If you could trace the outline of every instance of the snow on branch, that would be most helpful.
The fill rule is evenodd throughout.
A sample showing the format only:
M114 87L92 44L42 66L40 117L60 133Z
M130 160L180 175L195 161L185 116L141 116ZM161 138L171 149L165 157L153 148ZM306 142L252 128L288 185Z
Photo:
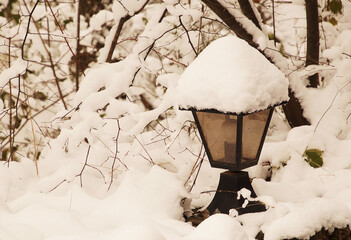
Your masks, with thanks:
M114 50L116 46L117 42L122 30L123 25L132 17L137 14L141 12L149 1L150 0L138 1L137 2L120 0L114 2L112 9L116 24L111 30L106 40L104 48L100 52L99 62L111 62Z
M243 39L247 41L250 45L260 50L263 55L269 60L274 63L277 67L287 75L290 69L289 62L283 57L279 51L269 39L265 32L260 29L249 19L238 10L233 7L233 5L224 0L202 0L205 4L211 8L235 33L238 37Z

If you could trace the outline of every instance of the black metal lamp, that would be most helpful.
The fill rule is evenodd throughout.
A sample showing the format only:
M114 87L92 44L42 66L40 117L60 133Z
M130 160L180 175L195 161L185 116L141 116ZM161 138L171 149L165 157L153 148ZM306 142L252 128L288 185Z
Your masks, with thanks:
M257 164L258 160L269 125L273 110L273 108L248 114L240 113L224 113L213 109L199 111L192 109L193 116L197 125L210 162L212 167L227 169L231 171L239 171L244 168L250 167Z
M239 214L264 211L265 207L260 202L249 202L244 209L243 206L245 199L237 197L237 193L240 189L245 188L251 191L251 197L257 197L251 185L249 177L247 172L240 170L253 166L257 164L273 112L273 107L264 110L248 114L242 113L224 113L214 109L197 111L196 109L191 109L209 160L212 167L227 169L230 170L220 174L220 181L215 195L211 203L207 208L212 215L214 212L229 213L229 209L236 209Z
M177 98L180 108L184 110L191 110L196 123L209 160L212 167L228 169L228 171L221 173L218 187L215 196L207 208L211 214L216 212L229 213L229 209L236 209L239 214L264 211L266 206L258 202L248 202L236 193L243 188L250 190L252 198L256 197L247 172L241 170L257 164L267 132L272 115L274 107L288 101L288 81L280 70L266 59L262 54L242 40L231 35L217 40L210 44L187 68L179 79L177 89Z

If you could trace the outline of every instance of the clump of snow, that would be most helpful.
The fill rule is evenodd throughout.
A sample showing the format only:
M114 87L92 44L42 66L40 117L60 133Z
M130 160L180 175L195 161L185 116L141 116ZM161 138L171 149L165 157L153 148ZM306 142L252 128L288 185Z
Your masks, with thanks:
M183 240L199 240L197 239L208 240L220 239L227 240L249 240L244 229L238 221L228 215L220 214L216 214L202 222L191 234Z
M91 17L89 22L90 24L89 30L99 30L103 27L101 26L108 21L111 21L113 18L113 13L107 10L101 10L96 14Z
M25 61L21 59L19 59L15 61L11 67L1 72L0 77L0 87L2 87L8 83L8 81L16 77L25 73L28 63Z
M280 70L272 64L260 53L246 42L238 38L232 36L228 36L217 40L210 44L194 61L184 72L179 80L177 88L177 97L179 106L183 108L210 109L216 109L224 112L245 113L264 109L288 100L288 81Z
M269 228L265 233L265 239L273 240L288 239L292 238L305 239L314 235L318 231L323 228L332 231L336 228L346 228L351 221L351 213L350 209L339 201L321 199L313 199L304 203L300 206L295 207L292 211L283 217L274 221L270 224Z
M1 11L6 8L9 2L9 0L0 0L0 9Z

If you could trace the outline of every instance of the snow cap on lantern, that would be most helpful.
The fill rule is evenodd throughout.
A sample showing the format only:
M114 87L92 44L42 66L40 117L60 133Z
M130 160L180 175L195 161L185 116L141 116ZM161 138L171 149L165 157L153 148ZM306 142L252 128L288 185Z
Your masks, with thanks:
M183 109L193 108L198 110L213 109L222 112L239 113L248 113L266 109L279 104L288 100L288 80L280 70L266 59L258 50L252 47L245 41L233 36L227 36L214 41L191 63L180 77L177 88L177 96L179 107Z

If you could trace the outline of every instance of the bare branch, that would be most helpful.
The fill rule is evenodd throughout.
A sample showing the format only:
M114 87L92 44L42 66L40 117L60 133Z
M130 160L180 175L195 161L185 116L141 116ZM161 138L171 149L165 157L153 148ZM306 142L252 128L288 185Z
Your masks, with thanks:
M83 75L84 77L85 75L84 71L79 62L79 59L78 58L74 53L72 49L69 44L68 40L67 39L64 35L64 34L63 30L56 17L53 11L49 2L47 1L49 0L45 0L45 1L47 4L50 10L55 21L55 22L59 28L68 47L73 56Z
M25 60L24 57L24 48L27 37L29 33L29 29L32 17L33 14L37 6L40 1L41 0L37 0L34 5L33 8L30 12L28 21L27 26L27 30L24 37L21 49L21 56L23 60Z
M196 51L194 46L192 42L191 41L191 37L190 39L189 33L187 29L184 25L181 19L182 16L180 14L179 19L179 21L184 30L185 30L188 40L189 43L196 56L198 56L198 55L197 51Z
M121 33L124 23L128 21L129 19L138 14L143 10L149 1L150 0L146 0L144 4L136 11L135 11L133 15L131 15L127 14L126 16L122 17L118 23L115 34L114 35L107 57L105 61L107 62L111 62L113 54L114 51L118 41L118 39ZM119 2L125 9L128 13L128 10L123 5L119 0Z
M155 165L155 163L150 155L144 146L134 134L134 137L138 142L148 156L148 159L147 160L154 165ZM142 154L141 156L143 157ZM144 158L146 159L145 156Z
M70 182L66 179L63 180L58 184L54 187L47 192L49 193L55 190L62 184L65 182Z
M75 177L79 176L80 178L80 183L81 187L83 187L82 176L83 172L85 168L88 164L87 163L90 150L91 146L89 144L86 156L85 162L82 169L81 168L81 172Z
M77 31L76 42L76 56L79 57L80 49L81 48L80 45L80 4L81 0L77 0L77 28L76 33ZM76 87L76 91L78 91L79 87L79 68L80 70L79 62L80 61L76 60L76 70L75 75Z
M115 152L113 162L111 168L111 176L110 183L108 189L108 190L110 189L113 182L114 176L114 172L115 170L114 168L117 158L121 164L128 170L128 167L117 157L118 151L119 153L118 146L118 141L120 132L120 128L119 119L116 119L117 125L117 132L115 140L115 147L116 145Z
M253 37L242 25L228 10L228 9L223 6L219 1L215 0L202 0L213 12L217 14L220 19L224 21L227 26L233 31L234 31L236 35L240 38L245 40L246 41L252 46L255 48L258 48L258 44L253 41Z
M63 94L61 90L59 82L59 78L57 76L55 68L55 65L53 61L51 53L47 48L45 43L41 35L39 34L39 37L41 41L44 48L48 55L50 63L51 64L50 67L52 71L59 94L61 100L65 109L67 110L67 106L65 102ZM36 28L37 32L40 33L39 27L38 26L35 20L33 19L34 24ZM24 4L28 11L29 11L27 4L24 1ZM27 29L27 34L29 30L30 29ZM50 4L49 7L51 10ZM29 25L28 26L29 28Z
M252 0L238 0L240 7L244 15L253 22L258 29L262 30L261 26L258 19L257 18L255 14L251 4L250 1Z
M263 51L258 48L258 44L253 40L253 36L251 32L242 25L231 13L225 6L221 4L221 0L202 0L205 4L213 10L230 28L238 37L246 41L253 47L257 49L272 63L279 67L279 64L283 63L285 60L282 55L272 55L272 52L276 52L267 48ZM309 123L302 113L302 108L299 101L296 97L295 94L291 88L289 88L289 95L290 99L288 103L285 105L283 107L285 114L289 123L292 127L304 125L308 125ZM282 70L286 72L287 69L280 69ZM260 31L258 27L256 30Z

